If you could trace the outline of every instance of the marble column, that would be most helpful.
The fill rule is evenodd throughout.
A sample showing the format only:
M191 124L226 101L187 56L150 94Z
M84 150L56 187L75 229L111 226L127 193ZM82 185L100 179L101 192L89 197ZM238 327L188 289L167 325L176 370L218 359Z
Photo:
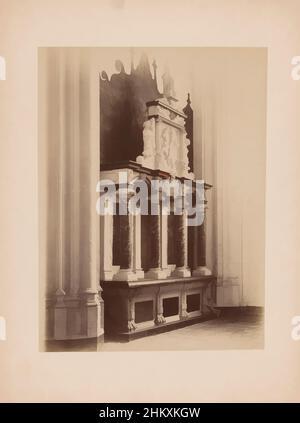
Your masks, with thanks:
M190 277L191 275L190 269L188 267L188 255L187 222L187 217L185 211L180 215L175 215L175 222L176 222L174 230L175 230L176 253L176 269L172 272L172 276L179 277Z
M205 225L205 217L204 220L202 224L201 225L196 227L197 235L196 233L197 249L197 256L196 258L197 266L193 271L193 276L211 275L212 274L211 270L206 267L206 246Z
M164 266L166 267L164 270L162 267L162 242L164 242L164 249L166 246L166 237L165 230L167 232L166 219L162 220L161 209L160 207L159 213L155 215L153 214L150 215L150 258L149 256L150 269L146 272L145 277L153 279L163 279L167 277L167 265L166 263L167 257L164 251L163 258ZM163 222L164 233L162 237L162 223Z
M133 245L134 239L133 216L131 213L126 215L120 215L119 218L119 256L119 260L120 270L114 275L113 279L123 281L134 281L138 279L133 267Z
M196 226L189 226L188 229L188 264L192 272L198 267L198 254L197 247L198 231L198 227Z
M150 253L149 262L150 268L146 275L147 278L158 278L161 271L160 250L160 214L156 215L150 215Z

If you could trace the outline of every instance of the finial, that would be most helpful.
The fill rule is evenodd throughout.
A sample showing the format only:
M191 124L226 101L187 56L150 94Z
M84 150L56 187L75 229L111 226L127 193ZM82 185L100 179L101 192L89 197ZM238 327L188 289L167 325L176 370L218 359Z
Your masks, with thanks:
M168 67L167 67L163 75L162 74L163 84L163 94L165 98L170 99L175 99L176 93L175 95L174 84L174 80L171 76Z
M143 72L144 75L151 76L151 73L150 66L147 54L143 51L141 54L140 59L138 64L137 69L139 72Z
M183 109L184 113L187 115L189 115L193 113L192 107L191 106L191 102L190 93L188 93L187 96L186 106Z
M134 69L134 50L132 47L130 50L130 56L131 70L131 74L133 73Z
M121 60L116 60L115 63L115 67L117 71L117 72L121 73L125 73L124 65L123 64Z
M157 82L157 64L155 59L154 58L152 65L154 73L154 81Z
M106 71L103 70L101 73L101 79L107 81L109 80L108 76L106 72Z

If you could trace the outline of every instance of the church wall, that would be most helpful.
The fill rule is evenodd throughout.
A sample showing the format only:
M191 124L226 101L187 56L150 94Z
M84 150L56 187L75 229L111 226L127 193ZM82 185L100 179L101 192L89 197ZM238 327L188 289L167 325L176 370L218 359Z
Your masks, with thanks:
M69 49L39 49L39 182L40 204L40 260L41 296L46 296L47 314L47 322L42 326L46 331L46 339L69 339L91 337L99 337L103 332L103 323L101 319L102 300L98 294L99 286L99 220L95 207L97 199L96 187L99 177L99 96L98 74L93 65L91 51L87 50Z
M194 113L195 140L194 145L196 175L201 176L200 163L202 163L202 176L215 187L208 194L207 229L207 263L218 276L218 305L223 306L245 305L264 306L265 195L266 143L266 80L267 58L266 49L202 49L197 56L195 67L197 71L192 93Z

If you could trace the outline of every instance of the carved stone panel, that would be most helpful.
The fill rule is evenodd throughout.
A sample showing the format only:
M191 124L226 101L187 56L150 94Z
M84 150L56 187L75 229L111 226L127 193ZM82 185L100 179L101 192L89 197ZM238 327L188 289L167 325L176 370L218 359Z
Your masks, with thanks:
M188 147L190 143L186 133L184 115L181 111L177 110L163 99L160 99L147 103L148 108L148 120L144 123L143 138L144 147L142 155L137 157L136 161L143 166L152 169L158 169L169 173L174 177L183 177L193 179L194 175L190 171L188 152Z

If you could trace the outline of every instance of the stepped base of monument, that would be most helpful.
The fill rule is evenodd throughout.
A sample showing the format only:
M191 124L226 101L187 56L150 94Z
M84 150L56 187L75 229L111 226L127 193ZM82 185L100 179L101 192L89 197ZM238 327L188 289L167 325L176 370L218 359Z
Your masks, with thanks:
M173 330L217 317L218 311L212 306L215 302L216 278L210 275L179 278L169 278L162 280L143 279L138 281L103 281L101 285L103 290L102 294L104 301L104 326L105 340L112 340L125 342L146 336Z
M217 318L217 315L214 313L208 313L203 316L196 317L179 321L166 323L158 326L154 325L151 327L143 329L137 329L134 331L115 334L108 334L104 336L104 342L127 342L148 336L150 336L182 328L191 325L203 322L209 320Z

